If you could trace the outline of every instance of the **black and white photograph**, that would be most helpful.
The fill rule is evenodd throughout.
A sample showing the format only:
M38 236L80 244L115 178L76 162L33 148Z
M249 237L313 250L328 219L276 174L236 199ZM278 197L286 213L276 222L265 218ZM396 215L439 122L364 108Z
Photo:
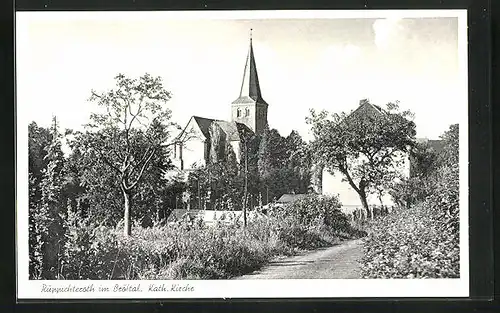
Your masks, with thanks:
M17 272L19 298L155 298L376 297L399 296L409 297L468 296L468 102L466 10L364 11L324 11L100 12L17 12L16 19L17 177Z

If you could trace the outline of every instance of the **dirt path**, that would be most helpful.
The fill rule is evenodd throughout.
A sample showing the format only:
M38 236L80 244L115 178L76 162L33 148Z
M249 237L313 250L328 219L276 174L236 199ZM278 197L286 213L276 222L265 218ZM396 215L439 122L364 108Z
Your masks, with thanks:
M348 241L336 246L320 249L306 254L278 259L275 260L260 270L240 277L234 279L350 279L361 278L360 268L358 262L361 258L363 254L361 240Z

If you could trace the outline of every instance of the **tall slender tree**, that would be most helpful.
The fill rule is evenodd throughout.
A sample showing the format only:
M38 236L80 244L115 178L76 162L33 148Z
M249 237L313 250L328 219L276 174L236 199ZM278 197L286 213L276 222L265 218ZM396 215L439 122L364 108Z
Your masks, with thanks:
M49 144L45 149L46 153L45 158L47 162L47 166L42 171L42 179L40 184L41 192L41 200L40 211L35 213L35 223L39 232L42 244L43 262L43 266L42 277L46 279L54 279L60 271L59 266L60 264L59 259L63 245L63 233L64 231L63 220L66 204L62 202L62 183L64 175L64 158L62 150L61 135L59 131L56 117L53 117L53 122L50 130L51 140Z
M171 93L164 89L161 78L146 74L138 78L128 78L122 74L115 76L116 88L101 92L93 91L89 100L96 103L103 108L104 113L92 113L88 130L95 144L88 152L100 159L112 170L116 172L119 182L119 187L123 197L124 235L127 236L131 235L131 222L132 196L138 185L143 178L146 169L154 157L162 150L171 144L166 144L169 137L169 127L174 126L170 121L171 111L164 106L171 97Z

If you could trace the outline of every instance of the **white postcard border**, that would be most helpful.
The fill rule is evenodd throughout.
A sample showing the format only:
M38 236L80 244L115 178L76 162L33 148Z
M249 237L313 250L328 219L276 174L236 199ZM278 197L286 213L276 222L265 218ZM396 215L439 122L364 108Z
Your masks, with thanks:
M302 297L309 298L330 297L469 297L469 283L468 210L460 210L460 240L461 258L460 269L461 279L420 279L326 280L240 280L124 281L37 281L29 280L28 267L28 142L28 123L26 112L22 107L23 95L17 95L17 101L16 217L17 269L17 295L19 299L71 299L182 298L285 298ZM78 18L88 18L109 20L126 18L131 20L172 18L177 19L257 19L272 18L276 19L309 18L382 18L455 17L459 18L459 36L458 40L460 72L463 83L463 102L459 106L463 112L460 122L460 208L468 208L468 115L467 44L467 10L368 10L342 11L316 10L314 11L212 11L176 12L18 12L16 16L16 45L21 46L26 43L26 25L31 20L59 20ZM161 289L161 284L167 291L148 291L151 284ZM141 291L132 291L139 283ZM24 64L16 64L18 73L20 68ZM110 292L103 292L101 288L109 288ZM123 291L112 291L118 287ZM24 78L17 76L18 81Z

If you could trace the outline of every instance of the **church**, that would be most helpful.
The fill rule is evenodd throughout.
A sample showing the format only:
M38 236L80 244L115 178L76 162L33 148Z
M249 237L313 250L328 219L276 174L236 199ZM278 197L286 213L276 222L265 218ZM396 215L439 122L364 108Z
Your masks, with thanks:
M173 163L179 170L188 170L206 165L210 160L215 161L232 149L239 163L241 142L253 135L261 135L268 126L267 118L268 104L262 97L252 43L251 37L243 74L239 97L231 103L231 121L213 119L197 116L192 116L182 131L177 137L173 153Z
M230 151L234 152L237 162L239 162L241 145L246 139L256 135L261 135L268 127L268 103L264 100L261 91L251 36L249 47L244 67L242 80L239 95L230 105L231 109L231 120L220 120L197 116L192 116L181 132L176 138L172 155L172 162L175 167L185 173L193 169L200 168L211 162L216 162ZM359 196L343 178L341 173L330 173L322 166L316 163L311 170L311 187L316 193L337 195L344 206L356 208L361 206ZM379 117L384 116L381 108L366 101L350 114L349 118L354 118L360 114L374 115ZM374 195L368 197L368 205L392 204L392 199L386 193L382 199ZM408 156L403 156L404 161L403 170L408 177L409 167Z

